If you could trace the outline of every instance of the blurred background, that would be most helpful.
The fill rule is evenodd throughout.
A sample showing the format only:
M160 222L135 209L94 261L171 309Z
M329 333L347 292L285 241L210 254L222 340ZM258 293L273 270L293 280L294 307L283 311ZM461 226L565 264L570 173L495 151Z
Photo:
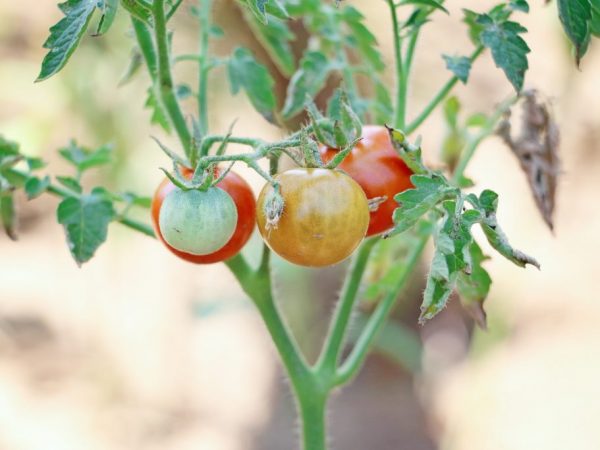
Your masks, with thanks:
M157 242L113 223L108 239L91 262L78 269L67 249L63 231L54 218L57 199L45 196L31 203L19 198L21 225L18 243L0 234L0 450L282 450L295 448L297 426L292 398L270 339L259 318L224 265L192 266L175 258ZM595 41L578 71L552 5L531 2L532 12L522 19L532 51L525 86L537 88L551 102L561 131L563 172L557 199L556 229L553 235L541 220L515 156L496 137L485 141L467 172L477 183L476 190L491 188L500 194L499 219L514 245L540 260L543 270L519 269L497 255L485 264L494 281L487 304L489 331L476 330L455 301L426 327L415 326L428 258L395 312L396 329L370 358L358 379L332 399L329 416L333 449L555 450L597 450L600 446L600 308L598 295L600 240L599 178L600 162L600 48ZM65 71L45 82L35 85L48 28L61 17L55 1L0 2L0 134L21 143L23 152L49 160L48 173L68 174L68 168L55 152L71 138L93 147L109 142L115 143L115 165L88 176L85 184L104 183L112 188L150 195L163 176L157 168L168 163L149 135L174 144L160 129L148 125L149 111L144 109L147 85L145 74L124 87L116 87L128 63L132 41L124 14L105 38L86 37ZM297 268L276 259L274 269L278 299L304 350L313 356L322 338L345 265L317 271ZM452 15L436 14L420 40L408 113L412 118L448 78L440 53L467 54L470 48L459 11L473 2L453 0L447 3ZM232 98L222 72L211 79L210 125L213 132L222 134L237 117L236 134L276 139L282 135L253 111L243 94ZM467 112L488 112L512 92L509 84L487 54L473 68L468 89L460 85L455 91ZM215 17L228 33L213 49L224 55L240 42L264 56L232 1L216 0ZM392 36L387 7L382 1L348 0L364 13L382 48L388 66L392 65ZM420 129L427 161L439 165L439 149L447 129L439 112ZM197 48L196 20L187 13L188 1L173 22L175 49L193 51ZM175 74L178 80L193 80L194 65L181 65ZM253 172L237 167L258 192L262 183ZM260 250L256 235L245 250L252 259ZM476 8L482 10L492 2L479 0ZM391 86L393 75L388 70L385 81Z

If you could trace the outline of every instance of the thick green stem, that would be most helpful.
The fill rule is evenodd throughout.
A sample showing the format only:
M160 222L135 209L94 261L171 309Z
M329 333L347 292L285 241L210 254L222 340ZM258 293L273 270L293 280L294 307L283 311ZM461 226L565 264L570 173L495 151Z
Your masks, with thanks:
M299 408L302 421L302 438L303 450L327 450L326 414L327 396L316 392L315 393L307 392L306 395L299 396Z
M166 111L184 149L186 155L190 158L192 153L191 142L191 136L175 92L175 88L171 72L171 67L169 43L168 35L166 27L166 19L164 7L164 0L154 0L152 8L153 13L157 60L158 64L157 83L157 88L160 100Z
M407 126L405 132L409 134L415 131L429 116L446 97L449 93L452 90L459 80L456 76L453 76L441 89L434 97L417 118ZM470 57L471 63L479 57L484 50L484 46L479 46Z
M337 385L342 385L348 383L359 371L377 334L382 327L386 320L399 295L404 288L421 256L428 240L429 236L425 235L416 243L407 259L405 269L400 277L399 277L395 286L384 298L379 304L368 320L353 349L338 371L335 383Z
M240 254L225 262L239 282L241 286L255 304L268 330L280 356L287 373L290 379L297 402L298 411L302 421L302 441L304 450L326 450L325 411L329 390L317 373L309 367L291 333L283 320L272 295L271 280L269 266L270 252L266 246L258 270L253 270Z
M406 95L407 87L403 65L402 50L402 39L401 39L399 23L396 7L393 0L387 0L391 15L393 27L394 39L396 94L396 98L394 124L395 128L403 130L405 125L406 109Z
M349 269L341 295L331 325L331 327L315 369L327 377L334 375L343 346L356 300L362 277L368 263L369 257L378 238L369 238L362 244Z

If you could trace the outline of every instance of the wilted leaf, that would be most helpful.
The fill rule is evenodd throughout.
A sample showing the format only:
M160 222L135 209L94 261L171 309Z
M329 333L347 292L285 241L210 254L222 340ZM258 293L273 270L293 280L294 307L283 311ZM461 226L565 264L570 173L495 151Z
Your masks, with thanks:
M553 219L556 193L560 171L559 144L559 134L558 127L552 116L549 105L540 99L536 91L529 91L524 94L524 101L522 105L522 123L520 135L514 139L511 133L510 113L509 112L497 131L518 159L522 169L526 175L534 198L539 211L550 229L553 229Z

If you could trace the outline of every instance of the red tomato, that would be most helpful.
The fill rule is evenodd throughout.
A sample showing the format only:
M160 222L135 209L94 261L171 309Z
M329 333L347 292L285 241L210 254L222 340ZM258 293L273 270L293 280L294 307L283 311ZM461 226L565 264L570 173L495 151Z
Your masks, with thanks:
M198 264L209 264L224 261L236 255L248 241L254 229L256 217L256 202L251 189L247 182L237 174L231 171L216 185L229 194L236 205L238 216L238 221L233 235L224 247L213 253L206 255L195 255L177 250L167 244L160 233L159 226L159 214L164 198L172 191L177 188L166 177L158 187L154 195L151 210L152 222L157 236L166 247L173 253L186 261ZM189 169L182 169L184 176L191 178L193 172Z
M392 212L399 206L394 200L395 195L413 187L410 178L412 172L405 164L393 148L387 128L380 126L368 125L363 127L362 139L338 167L354 179L363 189L368 199L385 196L387 200L379 206L377 210L370 213L370 221L367 236L379 234L393 227ZM322 146L320 150L322 159L326 163L330 161L339 150Z

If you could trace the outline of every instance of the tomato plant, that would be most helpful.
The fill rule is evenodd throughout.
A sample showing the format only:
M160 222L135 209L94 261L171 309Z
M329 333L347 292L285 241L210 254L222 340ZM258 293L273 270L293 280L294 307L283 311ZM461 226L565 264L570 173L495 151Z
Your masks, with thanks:
M394 199L395 195L413 187L410 178L412 172L402 160L392 146L388 130L384 127L369 125L362 128L362 138L345 158L338 167L352 177L363 189L368 199L374 199L381 198L383 202L377 205L374 211L370 212L370 221L366 236L370 236L381 233L393 227L393 212L398 207ZM323 161L330 162L340 150L335 148L323 146L320 150Z
M209 264L224 261L238 254L250 238L254 229L256 204L253 192L247 182L235 172L229 171L226 175L216 186L222 189L230 195L234 202L237 209L237 223L234 233L226 244L216 252L206 255L195 255L177 250L165 242L158 226L159 216L162 204L166 196L177 188L167 177L160 183L154 195L151 208L151 217L156 235L170 251L179 257L187 261L198 264ZM185 167L182 171L187 178L191 178L193 172ZM218 170L215 175L219 176Z
M51 28L38 81L54 76L67 64L93 22L98 37L117 26L116 14L123 14L129 21L135 41L131 67L124 81L131 81L138 70L145 67L150 87L144 104L151 109L151 121L176 137L178 149L172 150L157 142L174 168L152 199L127 192L113 192L100 185L86 190L82 180L86 171L111 162L111 147L86 148L73 141L59 151L74 173L58 176L40 175L43 161L23 154L17 144L0 137L0 219L10 238L16 235L15 193L21 188L30 200L46 192L61 198L56 217L65 230L68 247L77 264L87 263L106 239L112 221L161 240L168 250L185 260L200 264L224 261L260 314L286 369L302 423L302 445L305 450L327 449L326 410L332 391L354 379L431 240L434 252L422 297L420 320L422 324L444 310L453 293L481 326L485 326L484 304L492 282L483 264L487 258L478 241L484 238L492 249L521 268L539 262L513 247L497 221L499 196L491 190L463 191L474 184L465 174L475 151L497 130L519 159L546 221L551 227L558 162L558 134L549 107L532 92L523 92L530 50L524 38L526 30L517 20L530 9L527 0L503 0L487 11L461 11L472 48L467 55L441 55L449 76L419 111L412 111L408 101L420 33L441 14L449 14L443 0L388 0L369 6L388 8L394 52L393 87L384 82L386 66L376 39L359 10L345 2L302 0L238 0L244 18L269 65L240 42L230 55L213 55L210 40L229 34L211 21L212 0L201 0L189 13L199 21L199 48L195 53L175 54L177 34L169 20L184 10L182 0L70 0L60 5L64 17ZM270 266L270 249L296 264L317 267L337 263L352 255L330 327L317 361L311 364L301 352L275 302ZM423 162L421 140L412 136L445 101L458 83L468 84L472 67L487 50L507 79L507 88L515 91L492 111L459 118L459 100L446 103L445 114L452 144L447 166L433 170ZM256 111L270 124L280 127L282 138L273 142L254 136L238 136L232 128L222 134L210 129L208 91L215 71L226 70L232 94L243 91ZM594 36L600 35L600 12L589 0L557 0L559 17L574 47L578 64ZM247 183L231 171L213 186L216 164L244 164L267 181L257 204ZM356 304L364 297L365 289L379 293L353 343L347 337ZM252 233L256 218L265 243L256 268L240 251ZM390 256L379 281L367 282L363 278L375 249ZM197 64L196 88L175 82L174 65L188 62ZM516 104L524 105L524 138L513 139L507 117ZM381 240L394 238L407 250L398 259ZM132 208L150 209L152 227L132 214ZM277 174L284 155L300 167ZM186 98L196 103L196 114L181 105ZM370 215L367 200L383 199L375 210ZM228 144L237 144L247 150L231 153Z
M368 202L360 187L351 178L338 171L323 169L299 169L287 170L275 178L282 197L283 207L275 224L269 224L264 213L275 188L270 184L265 185L259 196L257 204L258 227L267 244L278 254L289 261L300 265L317 267L335 264L347 258L358 246L364 237L368 226Z

